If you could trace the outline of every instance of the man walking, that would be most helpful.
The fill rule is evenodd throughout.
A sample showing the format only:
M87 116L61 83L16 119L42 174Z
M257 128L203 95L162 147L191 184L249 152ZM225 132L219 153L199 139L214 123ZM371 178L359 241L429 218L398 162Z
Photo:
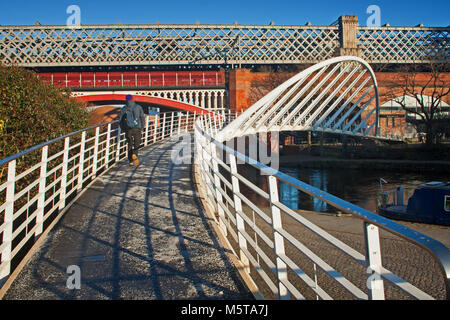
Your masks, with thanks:
M145 116L142 107L134 102L132 99L132 95L126 95L126 105L122 109L119 118L119 123L122 131L125 131L125 135L127 140L128 148L128 158L130 166L139 164L138 155L138 150L140 146L141 141L142 129L145 124Z

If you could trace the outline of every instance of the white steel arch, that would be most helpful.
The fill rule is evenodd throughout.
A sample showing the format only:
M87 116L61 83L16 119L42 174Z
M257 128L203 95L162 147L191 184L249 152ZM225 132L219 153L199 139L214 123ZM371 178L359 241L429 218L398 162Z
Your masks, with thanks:
M343 56L329 59L308 68L289 79L267 94L220 131L217 136L218 140L223 141L236 137L260 132L312 130L346 134L357 136L378 136L379 102L377 82L373 71L368 63L361 58L350 56Z

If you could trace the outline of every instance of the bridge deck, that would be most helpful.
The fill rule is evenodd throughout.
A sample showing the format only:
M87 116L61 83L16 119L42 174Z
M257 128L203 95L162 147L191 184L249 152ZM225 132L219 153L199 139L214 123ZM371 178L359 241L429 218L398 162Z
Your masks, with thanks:
M174 143L167 140L141 150L141 165L130 168L127 162L123 161L99 178L95 182L64 215L12 284L4 299L251 299L252 295L245 287L217 240L199 204L191 178L191 165L174 165L170 158ZM66 268L71 265L78 265L81 271L81 288L69 290L66 285L69 275Z

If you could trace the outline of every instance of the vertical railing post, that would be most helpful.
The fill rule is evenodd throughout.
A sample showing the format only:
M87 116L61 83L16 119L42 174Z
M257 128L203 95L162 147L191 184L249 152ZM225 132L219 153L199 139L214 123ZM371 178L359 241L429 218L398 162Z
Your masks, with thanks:
M172 137L173 133L173 128L174 120L175 112L172 112L171 118L170 133L170 137Z
M203 171L206 172L210 172L211 156L210 151L210 147L209 143L205 138L203 143L204 147L201 151L202 152L203 164ZM206 187L207 199L213 211L214 211L217 206L213 199L214 199L214 196L210 188ZM209 175L205 174L204 176L205 184L208 186L213 186L214 184ZM213 215L215 222L218 223L218 222L215 215Z
M165 137L165 133L166 121L166 114L168 113L164 113L163 117L162 130L161 135L161 139L162 141Z
M213 168L213 173L215 189L216 193L217 205L217 209L219 217L219 227L221 228L222 232L226 237L227 233L227 229L225 221L225 213L222 207L223 203L223 198L221 192L219 191L221 183L220 178L218 175L219 171L219 168L217 158L217 153L216 146L215 144L211 142L210 145L210 149Z
M200 132L196 130L194 130L194 146L195 144L194 151L194 162L197 166L201 166L202 165L201 148L201 142L202 144L201 137L202 139ZM200 172L203 176L202 170L200 170Z
M274 243L276 258L277 276L279 291L279 299L289 299L290 297L289 293L286 287L282 282L282 280L287 280L287 266L280 257L285 255L285 251L284 240L283 236L277 231L282 229L281 211L274 203L279 202L277 179L273 176L269 174L268 179L269 193L272 218L272 224L274 239Z
M247 241L241 232L245 232L245 226L243 218L241 217L241 213L243 216L242 204L241 200L238 195L240 192L239 181L237 177L237 168L236 159L235 155L230 153L229 156L230 169L232 184L233 198L235 211L236 217L235 215L236 220L238 235L238 242L240 249L240 261L244 264L244 269L248 274L250 271L250 265L248 257L245 254L244 250L247 251Z
M159 126L159 116L157 113L154 118L154 122L153 129L154 127L153 134L154 134L153 139L153 143L156 143L157 141L157 130Z
M59 210L60 210L64 209L65 205L66 191L67 182L68 162L69 155L70 139L69 137L66 137L64 141L64 146L63 161L61 177L61 185Z
M147 146L148 144L149 128L149 117L147 116L145 116L145 125L144 142L144 146Z
M186 119L185 128L185 132L188 132L189 116L189 110L186 114Z
M94 178L96 175L97 169L98 155L99 139L99 135L100 129L98 126L95 131L94 150L93 160L92 173Z
M179 113L178 118L178 135L182 134L181 133L181 123L182 117Z
M77 192L80 192L82 188L84 171L84 163L85 151L86 131L83 131L81 137L80 147L79 166L78 178L77 187Z
M369 299L372 300L385 300L384 289L384 285L380 275L381 273L382 262L380 240L379 235L379 231L378 227L370 223L364 222L364 230L365 246L367 273L367 283Z
M195 128L196 116L196 112L194 112L193 121L193 128Z
M120 127L121 126L118 126L117 133L117 141L116 158L116 164L119 160L120 162L120 154L121 138L122 131Z
M16 164L16 160L13 160L8 163L8 170L6 192L4 219L3 223L5 226L3 233L3 243L6 245L1 253L1 259L5 264L0 271L0 280L4 278L10 274L11 266L11 260L13 225L14 204L15 188Z
M38 238L43 231L44 210L45 204L45 196L46 180L47 168L48 150L48 146L43 146L41 153L41 162L39 182L38 199L37 207L36 222L37 227L35 233L35 238Z
M109 156L110 148L111 130L111 123L108 123L107 128L106 146L105 159L105 168L107 169L109 166Z

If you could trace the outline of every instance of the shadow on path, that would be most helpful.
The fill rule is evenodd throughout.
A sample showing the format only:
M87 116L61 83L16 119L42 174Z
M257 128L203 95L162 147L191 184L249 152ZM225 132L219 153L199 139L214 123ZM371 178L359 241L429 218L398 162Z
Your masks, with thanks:
M129 167L127 161L123 161L95 181L88 191L83 194L61 219L12 284L4 299L150 299L253 299L251 293L246 289L216 238L199 203L193 182L191 165L175 165L171 160L171 152L176 142L166 140L141 150L141 164L137 167ZM67 267L73 265L80 267L81 289L68 289L67 284L73 273L67 273Z

